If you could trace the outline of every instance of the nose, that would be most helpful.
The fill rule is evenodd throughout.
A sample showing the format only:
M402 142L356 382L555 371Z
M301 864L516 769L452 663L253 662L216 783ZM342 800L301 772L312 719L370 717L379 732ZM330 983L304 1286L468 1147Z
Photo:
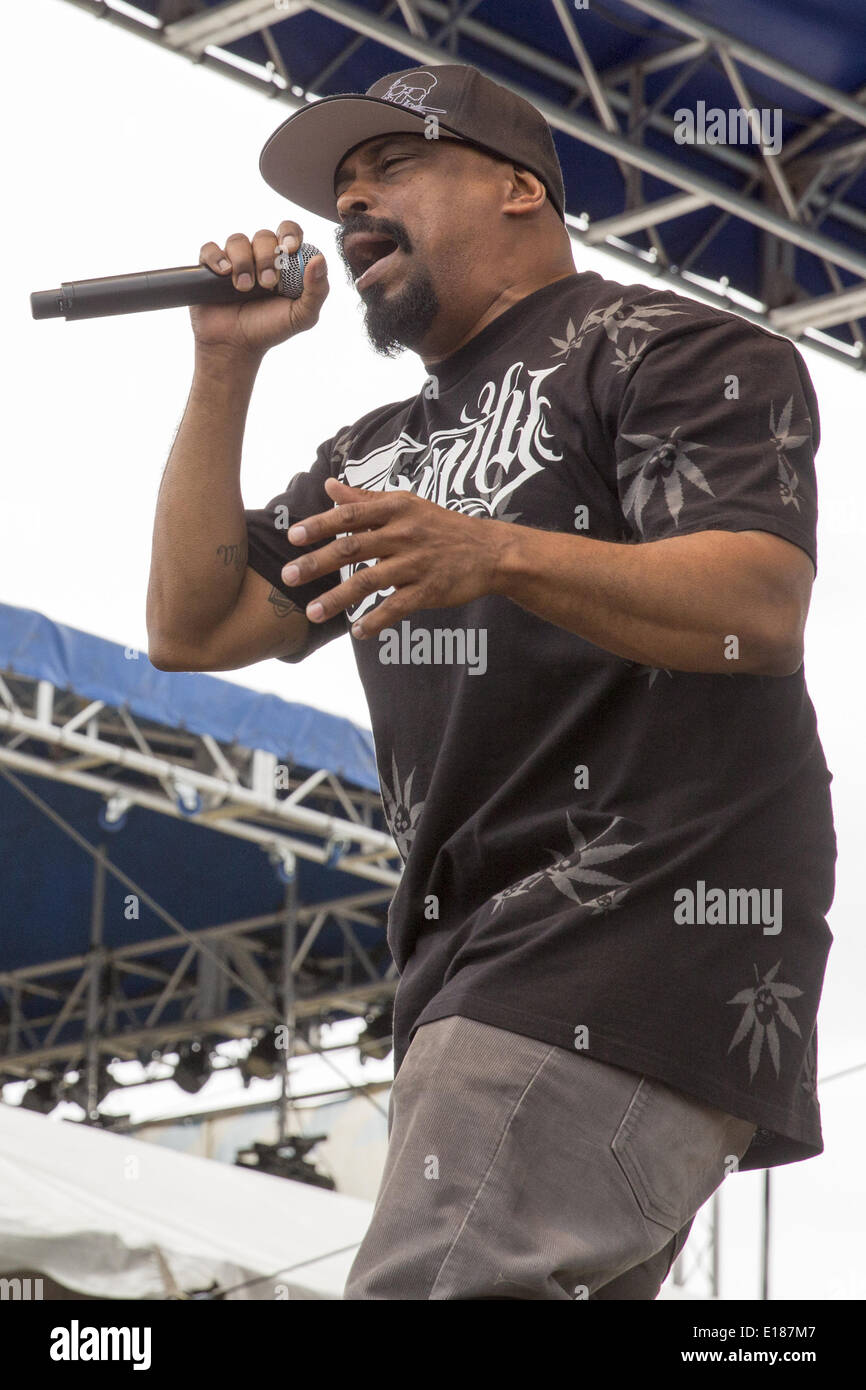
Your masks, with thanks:
M342 220L351 213L364 212L369 212L374 200L368 186L365 186L363 178L356 178L353 182L345 187L336 200L336 207L338 215Z

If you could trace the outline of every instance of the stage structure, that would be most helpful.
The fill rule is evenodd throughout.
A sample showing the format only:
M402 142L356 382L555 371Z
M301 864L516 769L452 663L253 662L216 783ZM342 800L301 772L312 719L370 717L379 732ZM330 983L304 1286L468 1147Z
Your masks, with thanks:
M468 62L535 102L554 130L567 188L567 221L576 238L605 250L642 269L686 293L697 294L861 369L866 365L866 16L862 0L822 0L820 5L792 5L785 0L730 0L722 7L694 0L531 0L355 0L139 0L66 0L77 7L252 87L289 108L339 91L362 91L388 71L447 62Z
M47 1113L62 1099L76 1099L92 1123L110 1123L98 1113L100 1100L117 1086L107 1069L112 1061L177 1055L175 1080L193 1094L209 1078L213 1049L230 1039L256 1039L248 1064L250 1075L284 1077L280 1135L286 1136L288 1058L319 1049L319 1026L339 1018L368 1018L360 1050L384 1057L390 1049L390 1012L397 979L385 936L388 905L403 866L382 814L371 734L348 721L205 675L159 672L143 653L65 627L29 610L0 606L0 1009L0 1082L33 1079L24 1104Z

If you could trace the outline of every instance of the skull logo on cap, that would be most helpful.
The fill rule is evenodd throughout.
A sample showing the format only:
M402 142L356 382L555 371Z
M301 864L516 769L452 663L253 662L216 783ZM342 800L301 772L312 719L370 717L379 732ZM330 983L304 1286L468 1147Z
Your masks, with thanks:
M395 79L382 99L424 114L445 114L445 108L435 108L425 104L429 98L431 90L437 83L436 76L426 71L419 71ZM414 81L410 86L410 79Z

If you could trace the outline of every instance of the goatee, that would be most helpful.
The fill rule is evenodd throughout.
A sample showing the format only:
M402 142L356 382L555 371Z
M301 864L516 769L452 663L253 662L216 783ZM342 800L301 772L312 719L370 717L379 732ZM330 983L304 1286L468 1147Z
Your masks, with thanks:
M371 345L377 353L390 358L396 357L405 350L418 348L431 328L440 310L440 302L431 278L425 271L416 268L408 273L404 287L388 295L381 284L373 284L363 297L365 330Z

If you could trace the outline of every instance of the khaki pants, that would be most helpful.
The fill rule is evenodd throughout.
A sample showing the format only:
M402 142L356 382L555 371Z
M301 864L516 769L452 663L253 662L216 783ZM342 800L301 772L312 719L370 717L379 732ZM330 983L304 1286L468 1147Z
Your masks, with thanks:
M371 1223L354 1260L343 1296L345 1300L654 1299L686 1239L694 1216L750 1144L756 1125L699 1102L657 1080L473 1020L453 1015L418 1028L395 1080L389 1106L389 1151Z

